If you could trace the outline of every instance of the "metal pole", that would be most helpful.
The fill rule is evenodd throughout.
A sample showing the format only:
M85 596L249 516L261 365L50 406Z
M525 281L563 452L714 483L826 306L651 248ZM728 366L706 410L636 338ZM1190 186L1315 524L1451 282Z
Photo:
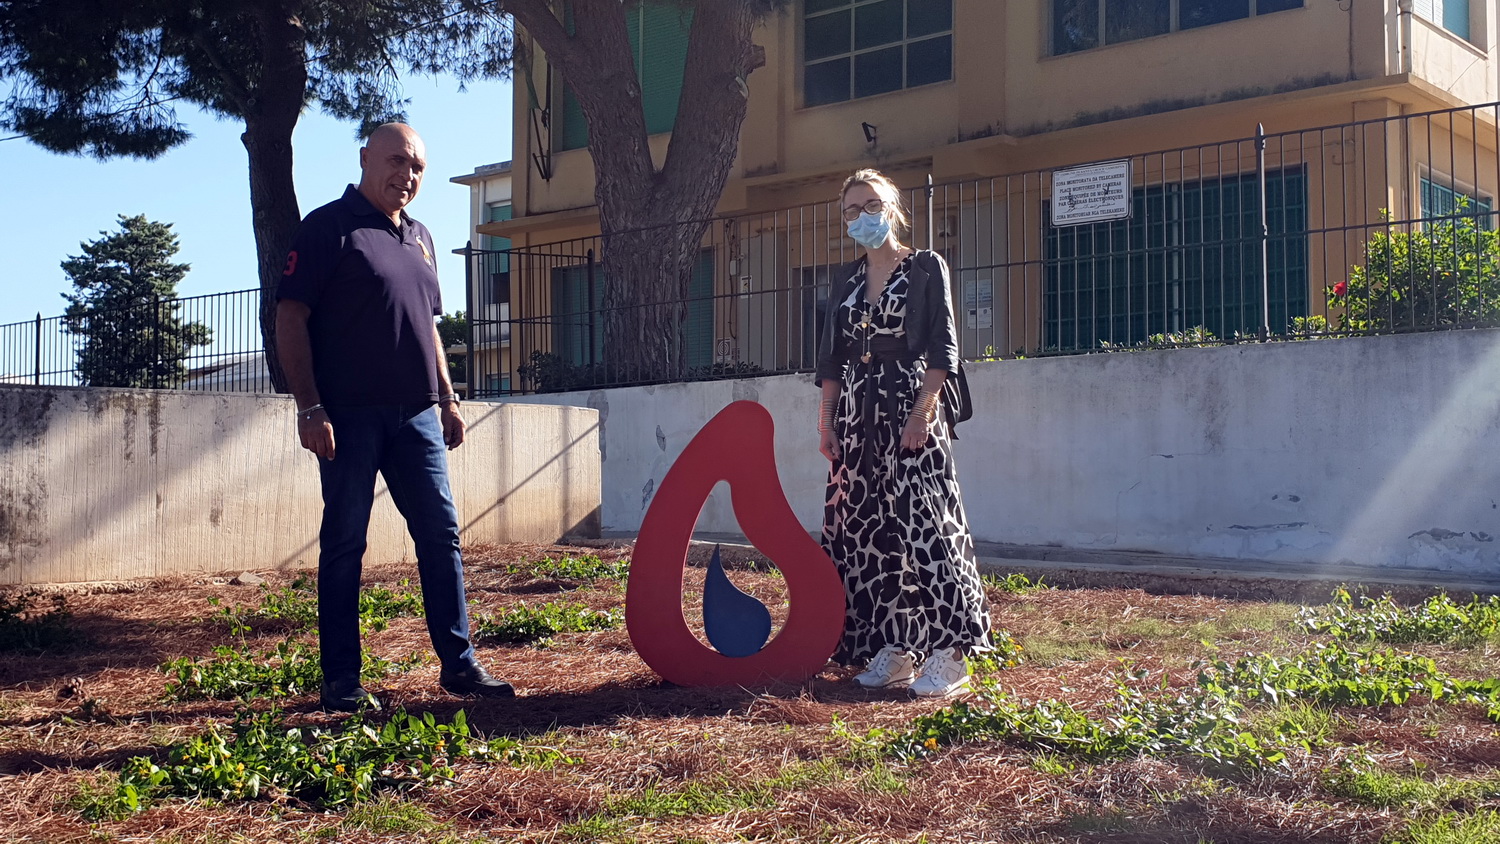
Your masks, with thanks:
M472 240L468 240L463 251L465 259L465 284L467 324L465 364L465 380L467 385L465 399L471 399L477 394L476 385L478 378L473 338L475 321L477 317L475 306L474 272L473 267L476 257L473 253Z
M153 328L152 343L152 358L150 366L151 379L150 383L153 388L160 388L160 369L162 365L161 306L161 300L159 294L154 294L152 301L153 306L152 321Z
M41 362L40 364L42 340L41 339L41 329L42 317L39 311L35 318L34 370L33 383L39 386L40 380Z
M1266 136L1263 124L1257 124L1256 144L1257 148L1257 166L1260 254L1262 294L1262 311L1261 340L1268 340L1270 335L1269 317L1269 301L1268 222L1266 187Z
M595 340L594 321L597 317L594 290L595 268L595 253L591 247L586 254L587 259L586 272L587 319L583 325L588 337L588 363L591 365L598 362Z
M927 176L926 190L927 216L926 245L930 249L934 249L934 215L933 211L934 181L930 172Z

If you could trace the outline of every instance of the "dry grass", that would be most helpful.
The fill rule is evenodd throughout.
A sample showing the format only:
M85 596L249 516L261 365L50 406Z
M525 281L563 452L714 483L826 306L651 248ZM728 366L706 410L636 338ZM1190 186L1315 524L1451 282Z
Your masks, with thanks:
M89 823L70 802L85 781L107 782L125 761L230 719L235 704L224 702L165 703L159 665L180 656L202 656L229 638L223 626L208 621L214 596L229 605L257 603L259 592L216 578L182 578L69 596L77 645L47 653L0 653L0 839L32 841L460 841L1153 842L1382 842L1404 830L1412 811L1355 804L1329 792L1326 775L1342 760L1362 753L1387 769L1480 780L1498 777L1500 746L1493 727L1475 707L1426 706L1342 710L1331 745L1294 753L1285 768L1247 778L1217 776L1192 759L1146 758L1095 764L992 742L954 747L919 762L899 763L857 747L833 727L837 717L853 732L900 726L943 705L850 686L850 670L832 667L804 685L753 689L690 689L665 686L635 655L624 630L559 636L552 647L481 647L481 657L495 674L515 680L522 696L507 702L460 701L440 693L421 619L403 618L366 638L367 647L387 659L429 653L426 664L374 686L389 705L446 717L463 707L479 731L562 747L578 763L547 769L461 762L456 781L337 814L285 799L223 804L168 799L127 820ZM1192 660L1209 654L1298 653L1314 641L1289 625L1295 607L1207 596L1163 596L1126 588L1070 588L1012 594L991 589L995 621L1038 657L1002 674L1004 689L1026 700L1057 697L1085 706L1110 697L1122 658L1190 685ZM623 605L624 586L608 579L585 585L535 578L516 562L567 550L518 546L468 549L470 600L475 614L561 598L601 609ZM785 586L777 575L741 569L730 572L735 582L784 614ZM280 702L292 718L332 723L310 696ZM408 565L368 569L365 581L392 587L415 574ZM1430 652L1456 671L1492 660L1436 650ZM703 572L689 568L686 607L692 617ZM269 573L273 588L291 582L291 574ZM1466 812L1495 806L1481 799L1460 807ZM629 550L585 549L609 559ZM268 649L279 635L270 630L259 638Z

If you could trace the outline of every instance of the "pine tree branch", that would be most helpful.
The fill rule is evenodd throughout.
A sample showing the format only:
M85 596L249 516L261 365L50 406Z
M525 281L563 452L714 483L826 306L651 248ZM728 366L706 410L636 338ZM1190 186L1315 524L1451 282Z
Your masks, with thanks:
M542 48L554 65L565 67L576 63L581 59L579 48L558 17L552 10L547 0L503 0L502 9L511 14Z

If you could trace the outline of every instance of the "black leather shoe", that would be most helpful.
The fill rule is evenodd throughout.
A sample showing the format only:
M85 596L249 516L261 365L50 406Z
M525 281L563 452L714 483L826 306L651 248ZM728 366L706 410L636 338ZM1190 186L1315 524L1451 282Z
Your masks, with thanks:
M360 710L377 711L381 709L380 701L356 682L351 686L344 686L340 688L325 682L321 685L320 705L323 710L329 712L356 712Z
M445 691L458 696L474 696L486 698L511 698L516 696L512 684L493 678L481 665L474 664L457 670L442 669L440 673L439 684Z

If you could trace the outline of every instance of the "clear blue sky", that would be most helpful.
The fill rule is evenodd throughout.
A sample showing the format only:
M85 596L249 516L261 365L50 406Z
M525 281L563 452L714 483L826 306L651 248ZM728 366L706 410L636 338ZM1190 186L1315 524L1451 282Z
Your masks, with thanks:
M238 137L243 127L186 107L178 109L179 118L195 136L182 146L151 162L122 159L100 162L90 158L52 154L23 140L0 142L0 170L6 174L6 224L0 231L4 281L0 283L0 324L59 315L66 305L60 294L72 288L58 264L104 230L117 230L117 214L140 215L173 225L181 247L177 259L193 267L178 289L187 296L257 287L258 283L250 211L246 153ZM445 310L464 309L463 261L449 252L469 240L468 188L448 182L450 176L471 173L476 166L507 160L511 153L511 85L507 82L471 83L462 94L452 78L412 77L405 82L409 121L425 139L430 164L421 191L407 210L431 229L437 242ZM302 214L339 196L346 184L359 181L358 148L353 126L310 111L301 118L294 140L296 189Z

